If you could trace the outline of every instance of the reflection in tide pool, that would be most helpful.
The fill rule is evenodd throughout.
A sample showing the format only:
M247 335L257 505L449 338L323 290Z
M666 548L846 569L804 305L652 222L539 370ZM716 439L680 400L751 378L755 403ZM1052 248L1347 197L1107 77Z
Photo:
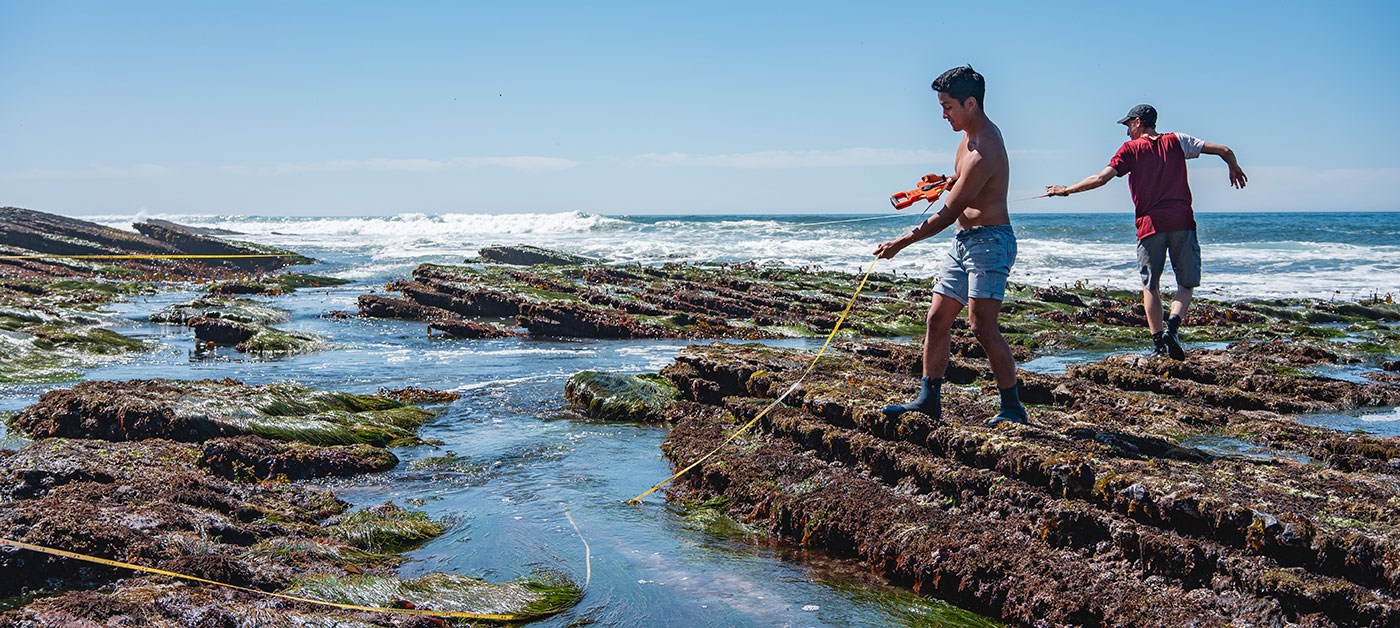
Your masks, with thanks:
M1181 439L1182 446L1200 449L1214 455L1224 457L1239 457L1266 460L1274 459L1287 460L1307 464L1320 464L1320 462L1300 452L1271 448L1236 438L1221 436L1200 436Z
M1308 414L1296 415L1292 417L1301 424L1341 431L1363 433L1381 437L1391 437L1400 436L1400 406L1391 408L1373 408L1353 410L1349 412Z

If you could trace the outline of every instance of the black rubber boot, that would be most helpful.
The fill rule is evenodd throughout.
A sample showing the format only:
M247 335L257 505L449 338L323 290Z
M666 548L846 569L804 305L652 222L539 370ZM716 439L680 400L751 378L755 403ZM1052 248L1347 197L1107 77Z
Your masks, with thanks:
M1027 425L1029 421L1027 412L1019 400L1019 381L1011 387L999 389L1001 401L1001 408L998 414L987 422L990 427L1006 421Z
M1154 349L1149 355L1149 357L1167 357L1169 351L1165 341L1163 332L1157 332L1152 335L1152 339L1154 344Z
M1166 347L1168 355L1175 360L1185 360L1185 355L1184 350L1180 343L1179 330L1182 321L1179 315L1173 315L1168 319L1166 332L1163 336L1163 341Z
M935 419L941 419L941 390L942 378L931 378L926 376L921 379L921 392L915 400L907 403L887 406L883 409L883 413L890 418L896 418L909 411L919 411Z

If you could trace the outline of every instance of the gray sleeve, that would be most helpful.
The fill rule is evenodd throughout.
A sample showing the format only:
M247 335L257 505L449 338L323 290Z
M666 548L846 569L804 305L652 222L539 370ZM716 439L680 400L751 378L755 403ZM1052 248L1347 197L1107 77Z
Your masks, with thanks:
M1193 159L1199 157L1204 146L1204 142L1197 138L1179 132L1174 134L1176 135L1185 154L1185 159Z

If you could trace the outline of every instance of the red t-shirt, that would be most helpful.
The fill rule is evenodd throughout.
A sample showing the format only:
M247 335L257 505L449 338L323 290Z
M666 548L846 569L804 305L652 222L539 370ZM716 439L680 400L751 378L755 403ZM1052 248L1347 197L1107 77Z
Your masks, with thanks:
M1145 136L1124 143L1108 163L1120 176L1129 175L1129 187L1135 207L1137 234L1139 240L1158 232L1196 229L1193 215L1191 192L1188 185L1186 162L1188 155L1182 145L1190 143L1195 150L1191 157L1199 155L1198 139L1174 133L1165 133L1152 138Z

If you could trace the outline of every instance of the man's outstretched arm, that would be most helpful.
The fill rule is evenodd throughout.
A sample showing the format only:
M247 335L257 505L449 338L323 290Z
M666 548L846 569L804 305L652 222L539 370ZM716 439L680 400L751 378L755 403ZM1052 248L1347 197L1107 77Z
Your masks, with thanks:
M908 245L936 234L954 223L970 205L991 177L992 168L982 163L981 155L974 153L967 162L966 172L956 173L952 188L944 198L945 207L904 236L881 244L875 250L875 256L886 259L891 258Z
M1046 193L1051 196L1066 196L1070 194L1094 189L1100 187L1119 175L1117 170L1110 166L1095 175L1091 175L1072 185L1068 186L1051 185L1046 187Z
M1229 177L1232 187L1243 189L1245 186L1248 178L1238 164L1235 154L1228 146L1214 144L1206 142L1201 150L1202 153L1217 155L1223 159L1229 168Z

